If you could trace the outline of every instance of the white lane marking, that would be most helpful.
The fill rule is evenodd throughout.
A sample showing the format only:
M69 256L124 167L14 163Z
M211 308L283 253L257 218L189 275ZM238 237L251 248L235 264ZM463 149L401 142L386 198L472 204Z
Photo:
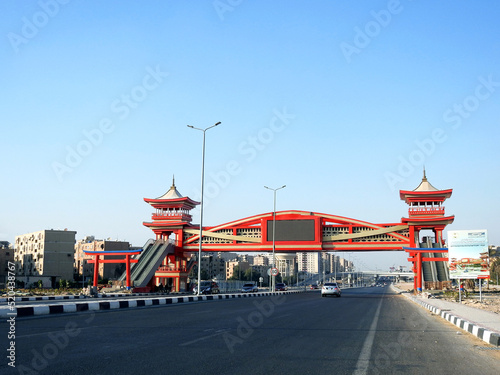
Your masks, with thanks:
M377 309L369 330L369 332L365 340L360 354L357 361L356 368L353 374L356 375L363 375L367 374L370 360L373 343L379 316L383 299L381 298Z

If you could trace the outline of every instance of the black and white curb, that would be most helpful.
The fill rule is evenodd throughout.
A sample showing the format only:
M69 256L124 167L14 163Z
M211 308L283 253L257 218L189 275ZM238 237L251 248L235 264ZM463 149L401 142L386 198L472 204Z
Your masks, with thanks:
M496 346L500 346L500 334L496 333L472 323L465 320L429 304L411 297L407 297L439 316L465 331L472 334L482 340L489 344Z
M98 311L118 309L140 307L167 305L187 302L206 301L253 297L266 296L274 295L268 292L262 293L234 294L223 294L195 296L167 297L157 298L135 299L104 301L82 302L69 303L56 305L24 306L15 307L13 310L6 308L0 309L0 318L15 316L22 317L55 314L80 312L89 311ZM289 291L285 292L278 292L275 294L285 294L298 293L303 291Z
M18 302L41 301L50 300L48 301L55 300L79 299L94 298L87 295L60 295L58 296L38 296L22 297L16 296L14 301ZM100 293L95 297L99 298L118 297L148 296L151 296L151 294L145 293L116 293L112 294ZM5 302L10 301L8 297L0 297L0 302Z
M15 301L17 302L38 301L49 300L74 299L82 299L87 298L86 296L82 295L66 295L64 296L42 296L20 297L15 297ZM0 302L7 302L9 298L0 298Z

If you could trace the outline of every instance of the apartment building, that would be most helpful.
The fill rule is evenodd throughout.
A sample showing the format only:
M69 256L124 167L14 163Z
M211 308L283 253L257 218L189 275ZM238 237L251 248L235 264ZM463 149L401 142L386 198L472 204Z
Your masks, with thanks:
M62 230L54 230L43 230L25 234L15 237L14 252L14 261L16 265L16 279L23 282L28 286L41 280L46 287L54 286L59 279L68 280L73 280L73 264L75 239L76 231Z
M130 243L126 241L114 241L109 239L105 240L96 240L94 236L88 236L83 239L75 243L75 253L73 267L75 275L82 275L82 271L85 277L92 277L94 273L94 264L87 262L95 258L91 255L85 254L85 251L97 251L120 250L130 250ZM125 271L126 266L125 263L99 263L99 279L118 279ZM106 259L123 259L123 256L117 255L119 256L106 255Z
M0 284L2 287L6 283L9 269L9 262L14 262L14 250L11 244L7 241L0 241Z

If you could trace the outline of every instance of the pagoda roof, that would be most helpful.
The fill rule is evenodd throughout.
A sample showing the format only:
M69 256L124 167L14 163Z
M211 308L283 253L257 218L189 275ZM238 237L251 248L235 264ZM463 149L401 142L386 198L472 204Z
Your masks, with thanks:
M452 193L452 189L440 190L434 187L427 179L425 171L424 167L422 182L412 191L400 190L400 196L401 200L408 202L408 198L413 197L428 197L426 198L435 197L441 197L443 200L450 197Z
M144 201L151 204L162 204L166 203L173 204L178 203L189 204L187 205L193 207L201 203L192 200L188 197L183 197L177 189L175 185L175 178L173 178L172 185L168 191L161 196L157 198L151 199L153 198L144 198Z
M413 190L414 191L440 191L436 188L427 180L425 172L425 168L422 180L418 187Z
M172 185L168 191L161 196L155 199L162 199L160 200L167 199L174 199L183 198L183 197L176 188L175 183L175 177L173 177L173 180Z

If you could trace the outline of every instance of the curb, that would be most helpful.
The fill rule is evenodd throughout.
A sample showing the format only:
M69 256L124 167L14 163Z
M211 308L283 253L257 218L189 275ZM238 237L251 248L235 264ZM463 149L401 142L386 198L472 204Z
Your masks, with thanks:
M94 298L87 295L61 295L59 296L42 296L20 297L16 296L15 299L16 302L38 301L47 300L60 300L75 299L79 299ZM99 293L96 298L118 297L133 296L151 296L151 294L145 293L130 293L132 294L124 293L112 293L114 294ZM8 296L0 298L0 302L6 302L11 301Z
M476 324L472 323L440 309L427 303L420 301L413 297L405 293L399 292L404 296L414 302L418 304L446 320L461 329L494 346L500 346L500 334L491 331L487 329Z
M187 302L206 301L267 296L289 294L303 292L301 291L288 291L286 292L278 292L274 294L268 292L262 293L229 294L225 294L194 296L166 297L158 298L134 299L107 301L81 302L76 302L72 304L68 304L14 307L13 309L0 309L0 318L21 317L58 314L91 311L98 311L151 306L167 305Z

